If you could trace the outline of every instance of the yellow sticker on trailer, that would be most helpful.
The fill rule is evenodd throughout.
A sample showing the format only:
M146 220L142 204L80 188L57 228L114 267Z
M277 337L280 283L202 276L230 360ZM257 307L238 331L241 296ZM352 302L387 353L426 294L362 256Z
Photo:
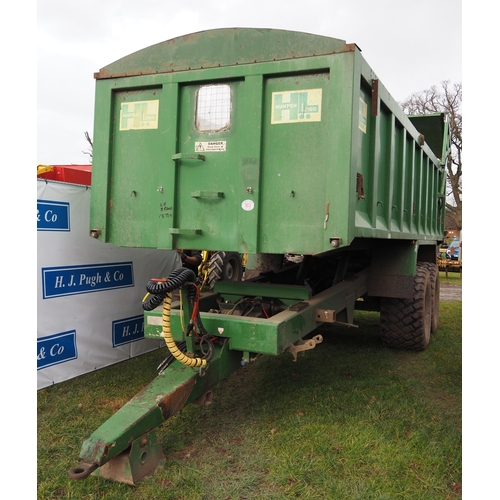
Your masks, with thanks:
M159 100L150 100L144 101L127 102L121 103L120 116L120 131L156 129L158 128L158 122Z

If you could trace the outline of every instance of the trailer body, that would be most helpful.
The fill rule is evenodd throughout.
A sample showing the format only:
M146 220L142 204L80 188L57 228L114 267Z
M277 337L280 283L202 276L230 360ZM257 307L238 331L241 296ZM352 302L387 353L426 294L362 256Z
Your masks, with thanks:
M288 350L293 356L322 342L319 335L303 340L320 325L339 323L354 326L354 309L380 310L382 339L387 346L421 350L427 347L431 332L437 329L439 308L439 277L436 264L438 245L444 238L445 163L451 141L445 115L407 117L364 59L358 46L338 39L282 30L236 28L212 30L183 36L143 49L96 72L96 89L90 235L119 246L235 252L248 255L247 267L261 271L256 277L238 283L217 281L213 290L196 297L181 288L182 302L164 298L145 310L145 338L165 338L169 349L182 342L186 344L188 370L177 357L171 368L171 381L164 374L85 442L80 458L84 466L71 472L75 480L86 476L98 466L116 481L121 475L105 464L126 460L126 469L141 468L140 440L176 409L205 395L222 377L261 354L278 355ZM214 345L209 357L187 325L198 317ZM132 483L155 468L163 455L155 450L156 463L128 480ZM190 302L199 315L190 317ZM193 368L200 373L193 380Z
M356 45L325 37L276 30L224 29L193 34L146 48L105 67L96 76L95 135L91 223L103 240L120 246L222 250L244 253L297 254L317 255L352 243L355 238L442 240L444 205L436 202L444 194L445 174L440 161L443 156L443 126L438 116L435 136L424 138L375 76ZM429 146L431 139L436 143L434 152Z

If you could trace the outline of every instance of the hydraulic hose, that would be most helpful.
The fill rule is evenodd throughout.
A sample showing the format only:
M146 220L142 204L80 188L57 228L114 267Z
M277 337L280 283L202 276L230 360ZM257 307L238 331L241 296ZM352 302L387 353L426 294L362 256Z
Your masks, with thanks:
M146 286L148 293L143 301L143 309L147 311L151 311L163 303L162 320L162 331L167 346L171 354L180 362L186 366L195 368L198 367L205 367L211 357L212 351L209 346L208 351L202 350L205 358L190 357L183 353L176 344L171 332L170 323L170 314L172 298L172 292L186 284L190 285L187 290L190 298L197 298L197 290L194 284L196 277L195 273L191 270L186 268L178 268L172 272L166 280L150 280ZM195 315L199 317L196 300L195 311Z
M185 268L179 268L174 270L166 280L159 281L151 280L147 283L146 287L148 294L142 304L144 310L151 311L160 305L167 293L177 289L186 283L190 282L193 283L196 281L196 275L192 270Z
M163 301L162 324L162 330L166 344L171 354L180 362L186 366L191 367L202 367L206 366L208 360L201 358L192 358L184 354L177 346L172 336L170 325L170 312L172 297L172 293L169 291Z

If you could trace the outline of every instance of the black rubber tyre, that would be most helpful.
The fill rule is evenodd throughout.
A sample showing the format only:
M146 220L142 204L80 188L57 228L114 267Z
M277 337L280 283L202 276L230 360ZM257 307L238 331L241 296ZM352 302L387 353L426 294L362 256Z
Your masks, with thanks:
M413 297L410 299L382 298L380 305L380 319L381 337L384 344L389 347L403 349L420 351L426 349L430 340L432 316L432 292L430 275L427 263L418 264L413 286Z
M431 320L431 333L433 333L437 330L439 323L440 292L440 279L438 266L435 264L427 263L431 284L432 303Z
M209 288L213 289L215 282L219 280L230 281L241 281L243 274L243 268L240 254L235 252L215 252L212 256L209 263L208 280Z

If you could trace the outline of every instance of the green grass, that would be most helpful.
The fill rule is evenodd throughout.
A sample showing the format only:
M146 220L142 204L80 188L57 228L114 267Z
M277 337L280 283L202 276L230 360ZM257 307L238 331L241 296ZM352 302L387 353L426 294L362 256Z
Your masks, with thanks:
M453 272L449 271L447 277L445 272L441 271L440 272L440 280L441 284L458 285L462 286L462 274L458 272Z
M426 351L418 353L386 349L381 344L378 332L378 314L356 313L357 330L338 327L320 329L325 341L293 362L289 353L276 357L264 357L236 372L215 389L213 405L206 407L191 405L158 428L157 434L167 459L165 465L135 488L92 476L83 481L72 481L67 476L68 470L75 466L83 440L154 377L156 367L165 354L162 349L66 382L38 391L38 499L177 499L181 500L258 499L453 499L461 497L461 330L462 302L441 302L440 326Z

